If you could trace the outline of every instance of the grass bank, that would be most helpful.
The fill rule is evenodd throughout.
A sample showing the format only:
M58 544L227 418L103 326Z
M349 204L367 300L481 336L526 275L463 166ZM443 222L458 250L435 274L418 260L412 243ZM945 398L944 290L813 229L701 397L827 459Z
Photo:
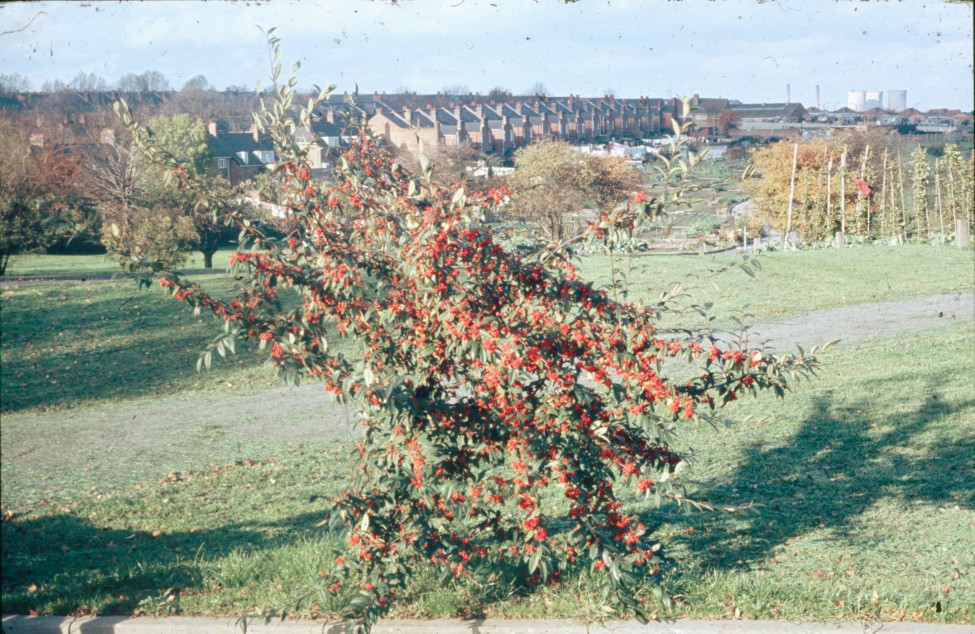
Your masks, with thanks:
M686 482L690 496L720 504L756 504L752 512L685 514L671 508L644 508L644 517L679 564L670 579L690 600L674 616L834 621L856 619L975 623L975 498L971 458L975 453L975 379L970 372L975 346L975 332L966 325L933 332L879 340L834 352L825 359L823 378L800 386L785 402L766 397L744 404L737 425L717 430L689 426L681 440L696 456ZM72 497L9 505L7 492L22 485L16 459L8 468L6 446L2 535L2 608L4 612L232 615L283 602L291 590L313 579L332 559L335 537L315 527L350 462L344 445L292 442L247 449L251 458L195 467L125 483L94 474L90 490ZM571 576L563 585L521 595L510 582L441 584L423 575L411 587L400 616L436 617L473 616L605 618L607 614L586 572ZM74 442L106 471L140 449L121 445L109 455L101 450L96 420ZM169 437L174 452L200 440L197 429L174 426ZM335 606L323 601L310 614L328 615ZM49 476L70 486L71 468Z

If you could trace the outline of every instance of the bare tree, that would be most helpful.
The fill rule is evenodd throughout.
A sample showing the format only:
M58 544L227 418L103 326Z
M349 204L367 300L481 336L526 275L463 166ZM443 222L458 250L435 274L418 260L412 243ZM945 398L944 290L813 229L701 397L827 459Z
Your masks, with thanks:
M141 73L128 73L119 78L117 85L120 90L131 92L164 91L170 90L170 85L168 80L160 71L148 70Z
M501 86L496 86L489 91L488 96L490 99L502 101L506 100L512 96L512 92L505 87Z
M529 89L529 94L540 97L546 97L550 94L548 89L544 83L540 81L536 81Z
M460 97L468 95L470 91L466 85L457 83L453 85L447 86L442 89L443 94L452 97Z
M0 74L0 94L7 94L21 92L28 92L32 89L30 79L17 73L9 74Z
M144 184L139 156L125 139L112 138L110 143L103 142L91 145L83 163L86 167L84 182L89 195L101 205L111 205L126 209L134 206L142 201ZM107 137L100 141L110 141ZM125 134L120 132L111 134Z
M93 73L86 73L81 71L68 83L68 87L76 91L100 91L107 90L109 86L108 82L103 78Z

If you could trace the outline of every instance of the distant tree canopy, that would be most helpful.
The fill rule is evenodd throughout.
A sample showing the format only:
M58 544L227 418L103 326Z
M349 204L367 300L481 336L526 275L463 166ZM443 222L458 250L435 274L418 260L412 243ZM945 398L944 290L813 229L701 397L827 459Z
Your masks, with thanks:
M127 92L166 91L171 89L168 79L159 71L152 70L148 70L141 73L135 73L131 72L119 78L117 85L118 89Z
M86 73L81 70L66 86L74 91L101 91L109 89L109 84L105 79L93 73Z
M0 94L9 94L21 92L27 92L31 90L31 84L30 79L17 73L9 74L3 72L0 76Z
M212 87L205 76L201 75L197 75L185 82L181 90L184 91L203 91L210 90Z
M489 91L488 96L491 99L498 100L502 100L512 97L512 92L508 88L501 86L496 86Z

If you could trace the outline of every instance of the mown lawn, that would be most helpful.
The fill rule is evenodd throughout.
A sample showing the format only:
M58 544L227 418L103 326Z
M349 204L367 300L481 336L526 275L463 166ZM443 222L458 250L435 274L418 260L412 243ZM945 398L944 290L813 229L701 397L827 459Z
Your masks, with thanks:
M877 341L835 352L825 359L823 378L802 385L784 402L766 396L744 405L736 424L723 429L688 427L682 441L696 456L686 482L690 496L727 506L755 505L741 514L714 512L687 514L672 508L644 507L645 522L656 529L675 565L669 579L689 601L672 616L807 620L867 619L975 623L975 493L972 457L975 453L975 378L970 371L975 345L975 331L965 325L934 332ZM69 501L5 507L2 525L2 611L68 614L74 612L232 615L285 602L293 590L314 579L335 555L336 538L316 526L350 463L347 445L308 442L269 448L263 457L190 469L117 487L98 487ZM420 575L398 613L402 616L436 617L477 616L599 618L608 616L586 572L577 572L561 586L517 595L509 579L486 585L462 582L444 586L431 576ZM91 451L94 461L124 460L124 456L102 456L81 437L76 450ZM335 604L324 600L309 613L328 616ZM17 486L16 473L5 478L4 489Z
M975 263L971 249L943 248L918 245L898 246L858 246L841 250L822 249L765 253L746 260L740 255L697 256L684 255L617 257L615 265L628 279L630 296L633 301L651 303L679 282L685 289L681 302L686 305L713 303L713 314L721 321L744 314L759 319L784 316L847 305L896 300L950 292L972 292L975 287ZM580 260L581 274L601 284L610 285L610 263L608 256L590 256ZM741 264L755 260L760 264L754 279L743 272Z
M231 433L253 414L245 409L190 415L192 404L238 394L259 398L275 380L260 354L245 352L197 375L195 357L214 332L213 321L196 319L157 290L139 291L128 282L3 287L0 384L4 422L2 509L2 612L235 615L281 603L332 561L337 538L316 526L350 464L347 444L317 436L244 439ZM969 323L838 349L825 357L822 378L798 386L785 402L764 396L735 410L735 424L719 429L688 427L681 441L695 456L685 482L690 496L725 506L754 505L746 513L694 513L641 507L675 562L669 582L689 599L673 616L823 620L869 619L975 623L975 374L975 332ZM755 280L734 268L712 280L709 271L728 267L740 258L656 257L634 259L643 269L630 279L648 298L690 274L700 280L693 301L714 298L721 318L744 312L771 317L848 304L969 290L974 286L971 250L863 247L843 250L769 254ZM398 614L421 617L478 616L604 618L608 615L584 570L559 585L522 596L508 578L484 585L464 581L445 586L430 574L418 577ZM46 423L68 455L45 457L46 475L38 473ZM124 425L143 425L130 436L153 444L116 442ZM84 422L72 430L57 422L68 406ZM605 261L590 257L581 266L593 278L605 269ZM220 293L231 292L231 280L219 275L207 280ZM116 414L143 406L149 414L133 422ZM263 406L287 411L288 392L274 393L282 401ZM324 600L311 613L326 616L336 605ZM13 445L27 434L32 445Z
M26 254L13 256L10 260L6 274L8 278L52 277L98 274L104 275L117 273L121 270L118 263L103 255L69 255ZM221 249L214 256L214 270L226 270L229 265L229 257L234 251L230 249ZM181 269L186 270L203 269L203 257L199 252L190 253Z
M33 411L136 398L249 391L275 385L274 371L264 366L265 357L240 346L240 355L215 362L213 371L197 374L195 359L217 331L213 320L193 318L182 303L171 300L156 287L141 291L130 281L13 285L0 289L2 308L0 387L0 412ZM713 303L712 312L720 322L745 314L752 321L845 305L973 290L975 275L971 250L912 246L774 253L760 256L761 269L753 279L740 270L741 256L660 256L623 258L617 266L632 266L629 275L632 300L651 303L678 282L690 290L676 302L685 305ZM601 284L607 283L608 258L593 256L579 260L581 274ZM224 274L200 279L218 295L232 292L232 281ZM689 325L703 321L695 311L667 318L666 324ZM101 259L97 256L42 256L47 259L58 257Z

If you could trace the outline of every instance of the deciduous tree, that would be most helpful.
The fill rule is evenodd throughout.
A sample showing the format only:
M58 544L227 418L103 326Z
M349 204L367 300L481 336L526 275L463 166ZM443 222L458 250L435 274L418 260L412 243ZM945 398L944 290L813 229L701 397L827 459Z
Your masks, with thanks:
M61 147L50 145L39 147L32 146L26 128L11 117L0 115L0 275L5 274L7 265L12 255L43 250L62 237L72 235L71 208L82 204L76 189L78 170L77 157L67 155Z
M599 209L618 203L639 188L640 174L620 157L604 157L583 154L562 140L544 139L536 143L518 150L515 155L515 172L510 178L511 185L518 192L513 200L512 213L538 224L550 240L562 242L566 237L565 214L591 207Z

